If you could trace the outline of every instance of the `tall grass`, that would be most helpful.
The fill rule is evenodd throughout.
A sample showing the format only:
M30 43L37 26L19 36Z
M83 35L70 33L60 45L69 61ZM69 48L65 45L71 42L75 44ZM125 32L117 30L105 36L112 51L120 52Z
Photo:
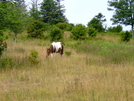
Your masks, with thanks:
M0 69L0 101L134 101L134 84L133 79L134 75L133 60L133 46L128 44L122 43L108 42L104 40L93 41L95 40L78 42L76 41L66 42L65 51L71 50L71 55L69 56L64 55L62 58L60 54L56 54L54 58L45 58L46 52L46 48L49 47L50 42L47 40L33 40L29 39L24 41L22 40L15 44L11 43L9 39L8 44L8 49L3 54L2 59L9 57L13 61L9 64L12 64L12 68ZM34 49L38 52L40 63L37 65L32 65L27 61L27 57L30 55L30 51Z
M84 52L88 54L92 54L98 57L100 57L102 62L106 64L108 63L109 65L109 63L116 64L133 63L134 59L134 55L133 52L134 48L133 45L128 44L124 43L117 43L109 41L104 41L100 40L98 41L85 43L78 46L77 51L82 52Z

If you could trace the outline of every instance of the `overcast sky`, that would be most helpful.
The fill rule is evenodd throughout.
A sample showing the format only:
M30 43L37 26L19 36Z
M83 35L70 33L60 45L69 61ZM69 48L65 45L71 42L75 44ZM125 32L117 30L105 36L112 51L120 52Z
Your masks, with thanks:
M95 16L99 14L97 13L102 13L105 17L107 21L106 21L104 25L106 25L108 27L112 26L112 22L109 20L111 19L114 12L110 11L107 10L108 6L108 0L64 0L61 2L65 7L65 11L66 9L65 14L66 17L69 21L69 23L80 24L87 25L87 23ZM131 28L131 26L123 26L123 30L130 30ZM39 1L41 2L44 0L38 0L39 3ZM30 1L32 0L27 0Z
M66 9L65 14L70 23L78 24L80 23L86 25L87 25L87 23L95 16L99 14L97 13L102 13L105 17L107 21L106 20L105 25L109 26L108 27L112 26L112 22L109 20L111 19L114 12L110 11L107 10L108 6L108 0L65 0L61 2L64 4L65 8ZM131 26L123 26L123 30L130 30Z

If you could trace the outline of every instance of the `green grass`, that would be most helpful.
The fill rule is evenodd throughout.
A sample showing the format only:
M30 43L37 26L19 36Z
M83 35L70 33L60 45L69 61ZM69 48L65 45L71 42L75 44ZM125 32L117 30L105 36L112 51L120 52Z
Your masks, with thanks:
M129 63L133 63L134 59L134 55L133 52L134 48L133 45L125 43L117 43L109 41L99 40L97 41L90 42L84 43L83 43L77 47L77 51L82 52L89 53L87 54L92 54L96 56L100 56L103 60L104 58L103 62L107 63L106 64L111 62L112 63L116 64Z
M9 36L9 39L7 41L8 45L8 49L3 54L0 60L0 65L2 61L4 67L0 69L0 101L134 101L134 80L133 82L134 73L133 52L134 48L133 44L134 44L132 39L130 43L118 43L118 38L111 36L99 36L99 38L89 40L81 41L77 41L73 40L68 37L69 32L66 33L67 40L64 40L65 44L65 52L71 52L70 56L65 55L61 58L60 54L56 54L54 58L45 58L46 54L46 50L50 45L50 41L48 40L30 39L26 39L26 33L18 35L18 41L16 44L12 43L12 36ZM38 58L40 63L36 65L31 65L27 59L30 55L31 50L34 50L38 52Z

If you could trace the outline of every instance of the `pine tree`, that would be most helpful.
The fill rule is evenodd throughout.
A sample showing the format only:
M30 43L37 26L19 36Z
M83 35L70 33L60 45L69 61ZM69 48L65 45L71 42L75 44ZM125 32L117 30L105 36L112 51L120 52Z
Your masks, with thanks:
M108 10L113 11L114 11L114 14L111 20L113 21L113 24L122 24L128 26L129 24L132 28L132 33L133 31L132 37L134 37L134 0L109 0L108 2L109 6Z
M30 16L34 18L34 20L39 20L40 18L39 17L38 4L37 0L33 0L32 3L32 8L30 8Z
M60 0L54 1L56 0L43 0L43 2L41 4L41 17L43 22L48 23L52 25L52 24L56 24L60 22L66 22L66 19L63 13L64 13L64 9L62 8L65 7L60 4Z
M106 21L105 16L104 17L101 13L97 13L99 14L97 15L93 18L92 17L91 21L88 22L88 27L93 27L94 28L99 32L104 32L105 30L105 28L103 26L103 22L105 22Z

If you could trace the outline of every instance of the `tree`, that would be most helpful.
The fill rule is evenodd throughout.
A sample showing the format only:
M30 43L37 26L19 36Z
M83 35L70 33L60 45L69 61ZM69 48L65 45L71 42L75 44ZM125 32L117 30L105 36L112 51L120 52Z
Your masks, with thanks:
M96 18L102 23L106 21L104 14L103 16L102 13L97 13L99 14L94 17Z
M34 18L34 20L39 20L40 19L39 15L40 16L38 8L38 1L36 0L32 0L32 8L30 8L30 16Z
M17 34L22 33L24 30L26 26L27 22L31 21L30 20L28 16L28 13L24 12L24 9L26 8L20 7L16 7L16 4L12 4L10 7L10 9L13 9L8 12L8 13L10 17L9 18L9 25L10 23L9 28L13 33L14 31L14 42L17 42Z
M113 22L113 24L122 24L127 26L130 25L132 29L132 37L134 37L134 0L109 0L108 2L109 6L108 10L110 11L114 11L115 12L112 18L111 19Z
M60 0L54 1L56 0L43 0L43 2L41 4L41 9L40 7L41 11L40 14L41 12L41 17L44 23L48 23L52 25L52 24L56 24L60 22L66 22L66 19L63 13L64 13L63 5L62 7L60 4Z
M25 7L25 0L14 0L13 3L16 4L17 7ZM13 0L11 0L11 1L12 1Z
M30 20L27 13L25 12L24 11L25 7L18 7L16 3L8 1L4 1L0 2L1 15L2 15L4 16L0 16L0 21L1 21L0 23L2 23L1 26L2 27L6 29L8 29L12 31L13 33L14 31L14 40L16 43L17 39L17 34L21 33L24 29L26 25Z
M0 56L1 56L4 49L3 45L2 44L2 43L5 38L4 33L3 35L3 31L7 28L8 24L8 15L7 14L8 10L6 9L8 5L7 6L7 2L3 1L1 2L0 3Z
M105 28L103 26L103 22L105 22L106 21L105 16L104 16L100 13L94 17L89 23L88 21L88 27L93 27L94 28L99 32L104 32L105 30Z

